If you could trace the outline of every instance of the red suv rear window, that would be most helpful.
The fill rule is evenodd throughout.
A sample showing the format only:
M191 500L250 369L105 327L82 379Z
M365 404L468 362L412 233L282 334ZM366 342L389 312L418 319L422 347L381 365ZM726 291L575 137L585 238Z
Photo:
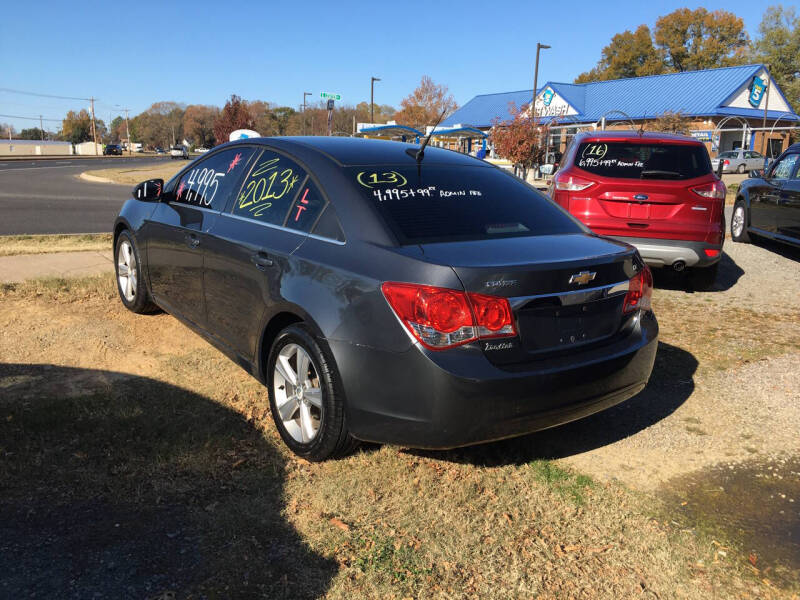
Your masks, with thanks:
M709 174L712 170L707 151L703 146L691 144L657 144L595 141L580 144L575 159L575 166L590 173L605 177L633 179L690 179Z

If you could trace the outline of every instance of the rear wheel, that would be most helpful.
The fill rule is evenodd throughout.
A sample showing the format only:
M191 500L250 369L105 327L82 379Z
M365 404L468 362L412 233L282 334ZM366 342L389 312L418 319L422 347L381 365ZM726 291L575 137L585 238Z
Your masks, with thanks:
M747 229L747 217L748 217L746 205L742 199L737 199L734 206L731 221L731 237L734 242L739 242L746 243L750 241Z
M745 166L744 164L740 164L737 168L737 173L739 174L743 174L745 171Z
M304 324L293 324L281 331L272 346L267 365L267 380L271 412L278 431L286 444L295 454L312 461L320 461L348 453L356 447L357 441L348 433L345 415L343 396L336 367L314 338L310 330Z
M708 267L694 268L689 272L689 282L692 288L696 290L705 291L712 288L716 280L719 268L719 262L718 262Z
M151 300L142 274L140 257L134 240L129 231L125 230L118 235L115 250L115 269L118 292L121 300L126 308L135 313L142 314L155 312L159 309Z

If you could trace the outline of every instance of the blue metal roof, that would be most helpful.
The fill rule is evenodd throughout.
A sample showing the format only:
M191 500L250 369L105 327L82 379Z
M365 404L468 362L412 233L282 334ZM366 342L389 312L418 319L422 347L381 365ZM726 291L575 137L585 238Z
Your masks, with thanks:
M384 125L361 129L358 133L361 134L380 134L397 135L408 134L416 136L424 136L424 133L414 128L408 126L395 124L396 125Z
M432 137L451 137L474 138L483 138L488 137L486 133L473 127L457 127L459 128L445 129L437 129L432 132Z
M723 107L722 105L751 80L764 66L759 64L605 81L599 81L579 84L548 82L537 91L550 87L578 111L574 119L580 122L595 122L611 111L622 111L634 120L652 118L668 111L677 112L692 116L712 116L733 114L745 117L763 116L763 110ZM495 120L510 120L509 104L513 102L518 108L531 102L532 89L513 92L478 95L443 121L442 126L462 124L485 128L490 127ZM767 118L774 119L783 114L778 111L768 111ZM618 113L608 116L607 120L624 120L623 116ZM792 113L791 119L800 120L800 116ZM548 122L552 117L543 117L541 122Z

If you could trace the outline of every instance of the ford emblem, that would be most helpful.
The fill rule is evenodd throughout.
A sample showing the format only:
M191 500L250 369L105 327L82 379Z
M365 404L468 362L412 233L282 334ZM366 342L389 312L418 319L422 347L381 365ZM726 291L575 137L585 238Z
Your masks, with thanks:
M643 201L648 199L648 196L644 194L637 194L633 196L633 199L639 201Z

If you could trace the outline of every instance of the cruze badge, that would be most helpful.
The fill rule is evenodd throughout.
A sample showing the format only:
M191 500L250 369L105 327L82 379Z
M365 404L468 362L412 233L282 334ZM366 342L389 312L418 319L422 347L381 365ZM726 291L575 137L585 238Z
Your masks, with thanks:
M596 272L581 271L583 272L571 275L569 282L571 284L575 284L584 285L595 279L596 275Z

